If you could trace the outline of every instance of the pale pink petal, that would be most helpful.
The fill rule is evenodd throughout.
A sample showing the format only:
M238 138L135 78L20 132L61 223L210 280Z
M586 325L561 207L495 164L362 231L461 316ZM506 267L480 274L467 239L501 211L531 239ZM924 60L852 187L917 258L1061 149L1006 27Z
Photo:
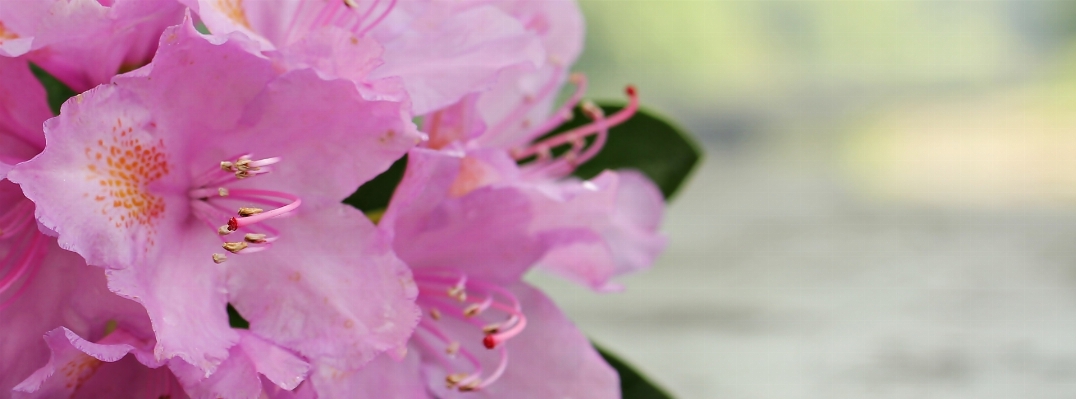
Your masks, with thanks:
M220 250L220 241L195 221L190 221L185 229L181 229L154 262L127 268L107 270L110 289L120 295L140 302L149 314L157 339L154 355L161 359L178 357L209 374L228 356L228 349L238 341L238 335L229 326L226 310L227 298L224 281L224 271L211 262L208 255Z
M244 353L250 360L257 372L280 388L287 390L293 390L303 381L310 370L310 365L305 361L292 353L249 332L241 332L239 345Z
M575 62L582 50L585 30L583 17L576 1L563 0L532 1L528 0L507 0L491 2L516 19L530 32L539 36L548 58L538 70L517 67L504 71L494 86L482 95L478 103L478 108L487 124L497 127L479 139L484 145L502 148L523 144L527 140L534 139L535 132L530 129L547 120L558 90L548 90L548 88L560 88L566 80L568 71ZM526 106L532 107L520 116L512 115L513 111Z
M278 52L270 53L274 58L288 69L312 68L324 79L345 79L353 82L366 100L394 101L399 102L407 99L407 94L399 78L393 77L378 79L367 79L372 71L383 64L381 57L383 51L381 45L368 37L358 37L337 27L325 27L306 34L299 40L292 42Z
M426 383L421 373L419 352L412 352L400 360L395 360L385 354L378 357L361 370L346 371L323 365L317 366L310 379L320 399L376 398L381 397L399 399L433 399L426 391Z
M160 249L177 234L175 226L187 217L186 196L168 188L183 186L185 179L176 172L175 159L167 157L167 149L150 114L132 93L110 86L102 86L68 102L61 117L49 120L46 127L48 149L33 160L23 163L8 175L11 180L21 185L26 196L37 203L37 215L41 224L58 233L61 247L80 253L90 264L121 267L158 258Z
M52 117L52 113L48 106L44 89L41 84L30 71L28 63L24 58L8 58L0 57L0 90L0 163L14 163L28 160L43 148L45 143L42 125L46 119Z
M105 334L105 325L112 320L117 327L146 334L153 334L144 309L135 302L116 296L107 289L103 270L86 265L78 255L60 249L53 240L31 230L45 245L39 253L40 262L17 298L7 307L0 311L0 331L4 332L0 344L0 392L6 392L48 361L48 346L40 339L43 334L59 326L65 326L79 335L97 340ZM16 238L0 241L0 258L15 249L22 250L26 248L11 246Z
M425 117L423 123L423 131L429 135L429 139L425 144L426 148L440 149L454 143L465 143L482 135L487 127L482 120L476 107L476 103L479 97L476 92L465 97L458 102L446 108L437 111Z
M610 280L617 276L650 268L658 255L665 247L666 239L659 231L664 204L660 191L644 175L634 171L607 172L587 182L571 180L545 185L545 195L535 201L540 207L535 228L542 231L557 231L558 245L538 263L541 268L600 290L614 290L620 287Z
M183 6L171 0L118 0L106 6L96 0L76 0L62 1L40 1L8 2L0 12L0 19L19 39L0 42L0 52L12 57L28 52L32 60L77 91L83 91L107 81L115 74L138 67L148 62L156 47L158 38L165 27L179 23L183 15Z
M202 171L239 154L250 153L256 158L281 157L270 176L237 183L236 187L250 186L295 194L303 198L304 209L338 203L352 193L356 187L382 172L422 138L400 102L365 100L351 82L340 80L325 81L311 70L291 71L279 76L269 60L250 52L250 42L237 35L230 36L225 44L212 44L187 24L165 34L162 50L155 59L148 79L117 79L117 84L140 93L160 127L174 133L165 138L167 144L192 171ZM225 95L207 97L204 93L229 93ZM331 165L323 164L328 159L334 160Z
M384 65L373 72L370 78L400 76L411 97L414 113L420 115L450 105L469 93L487 88L495 82L499 72L506 68L518 65L539 66L544 60L545 54L537 37L527 31L519 22L493 7L486 6L466 10L461 12L433 7L412 24L411 28L385 44Z
M14 388L14 398L57 398L61 397L78 398L138 398L155 397L172 393L168 383L173 380L169 372L158 364L145 365L138 361L148 356L138 356L139 352L146 353L148 345L122 330L116 330L98 343L88 341L66 328L61 327L48 332L43 338L52 352L47 364Z
M231 257L227 263L229 274L228 285L233 305L251 324L251 331L304 356L341 369L357 369L385 350L404 345L419 316L414 301L417 291L409 271L392 253L387 240L359 211L342 204L298 217L281 220L278 225L290 232L267 251Z
M531 230L534 213L529 197L517 187L486 185L487 175L500 173L491 165L496 159L483 159L481 153L462 157L425 149L415 149L410 152L407 171L381 223L384 229L392 229L394 236L394 250L413 269L438 269L459 270L498 283L515 282L540 258L546 249L546 241L542 235Z
M182 384L187 394L196 399L234 398L239 399L261 399L268 393L295 388L305 377L311 367L303 360L245 330L238 330L241 338L238 344L230 349L228 357L211 376L206 377L200 368L194 367L182 361L170 361L169 366ZM276 379L288 387L280 387L270 384L263 384L263 378Z

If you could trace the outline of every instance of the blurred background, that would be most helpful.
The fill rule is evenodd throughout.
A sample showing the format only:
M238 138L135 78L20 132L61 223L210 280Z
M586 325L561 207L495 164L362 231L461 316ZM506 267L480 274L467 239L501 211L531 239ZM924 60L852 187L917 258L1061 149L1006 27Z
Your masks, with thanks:
M670 206L665 223L671 245L652 271L624 279L629 290L618 294L595 294L549 277L533 276L591 337L627 359L679 398L1076 398L1076 1L798 1L582 0L589 26L586 52L576 69L589 75L594 99L618 99L625 83L637 84L645 104L691 130L705 148L707 158Z

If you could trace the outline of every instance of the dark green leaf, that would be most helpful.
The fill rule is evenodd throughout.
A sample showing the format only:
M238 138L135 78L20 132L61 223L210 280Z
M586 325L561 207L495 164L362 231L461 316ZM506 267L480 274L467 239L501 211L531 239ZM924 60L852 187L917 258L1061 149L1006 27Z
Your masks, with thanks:
M231 304L227 304L227 312L229 319L229 323L232 328L245 329L249 329L249 322L241 316L235 308Z
M625 362L617 357L607 350L595 344L593 345L603 357L619 374L623 399L672 399L672 396L651 382Z
M387 170L370 181L362 185L357 191L343 201L367 213L382 211L387 207L396 187L403 177L407 162L407 155L398 160Z
M658 185L667 200L671 198L689 175L702 156L697 146L682 130L651 111L640 109L631 119L611 129L608 140L599 154L576 169L574 175L584 179L592 178L607 169L635 169L642 172ZM552 135L583 125L589 122L580 110L576 110L574 119L559 127ZM611 115L623 107L618 105L600 104L606 115ZM567 148L554 151L555 154Z
M47 99L51 109L55 115L59 115L61 106L66 100L78 94L68 86L47 72L31 62L30 67L32 72L42 84L46 91Z

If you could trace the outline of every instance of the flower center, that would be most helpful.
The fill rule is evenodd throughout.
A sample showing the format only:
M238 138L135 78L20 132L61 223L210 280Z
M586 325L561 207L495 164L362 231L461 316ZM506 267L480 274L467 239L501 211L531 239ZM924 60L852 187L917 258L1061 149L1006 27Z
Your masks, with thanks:
M194 180L196 188L189 191L193 214L215 231L222 238L222 248L233 254L257 252L268 249L279 236L279 231L263 223L268 220L289 215L301 205L301 198L292 194L277 191L230 187L234 182L271 173L271 165L281 162L279 157L253 160L249 153L238 157L233 161L222 161L219 166L211 169ZM225 254L216 253L211 256L215 263L223 263L227 258ZM225 237L237 232L242 234L242 239L230 241ZM226 220L226 224L222 226L218 224L220 220Z
M416 270L415 277L419 290L418 305L423 308L428 316L420 321L416 342L426 347L431 354L439 354L443 365L450 370L445 379L448 388L465 392L482 389L500 378L508 367L508 353L505 343L522 332L526 325L526 319L518 301L511 292L496 285L468 278L463 274L451 272L435 272ZM473 351L468 348L479 342L464 344L452 337L440 325L447 318L470 326L483 335L482 346L489 350L498 350L499 359L495 369L484 376L482 363ZM471 372L453 372L460 362Z
M7 251L0 260L0 310L5 309L21 296L39 270L41 261L40 253L46 242L46 237L33 228L33 218L34 207L33 203L27 199L23 199L0 216L0 242L6 246Z

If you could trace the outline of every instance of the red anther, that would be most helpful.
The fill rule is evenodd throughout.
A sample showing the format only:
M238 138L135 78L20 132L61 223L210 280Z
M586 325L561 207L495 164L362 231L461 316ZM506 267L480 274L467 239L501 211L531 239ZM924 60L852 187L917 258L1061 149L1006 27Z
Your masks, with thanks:
M234 231L238 229L238 222L237 218L233 217L229 219L228 224L228 230L230 231Z
M488 349L494 349L497 343L493 335L486 335L482 341L484 346Z
M634 85L628 85L625 90L626 94L630 96L634 96L638 93L636 93L636 89Z

